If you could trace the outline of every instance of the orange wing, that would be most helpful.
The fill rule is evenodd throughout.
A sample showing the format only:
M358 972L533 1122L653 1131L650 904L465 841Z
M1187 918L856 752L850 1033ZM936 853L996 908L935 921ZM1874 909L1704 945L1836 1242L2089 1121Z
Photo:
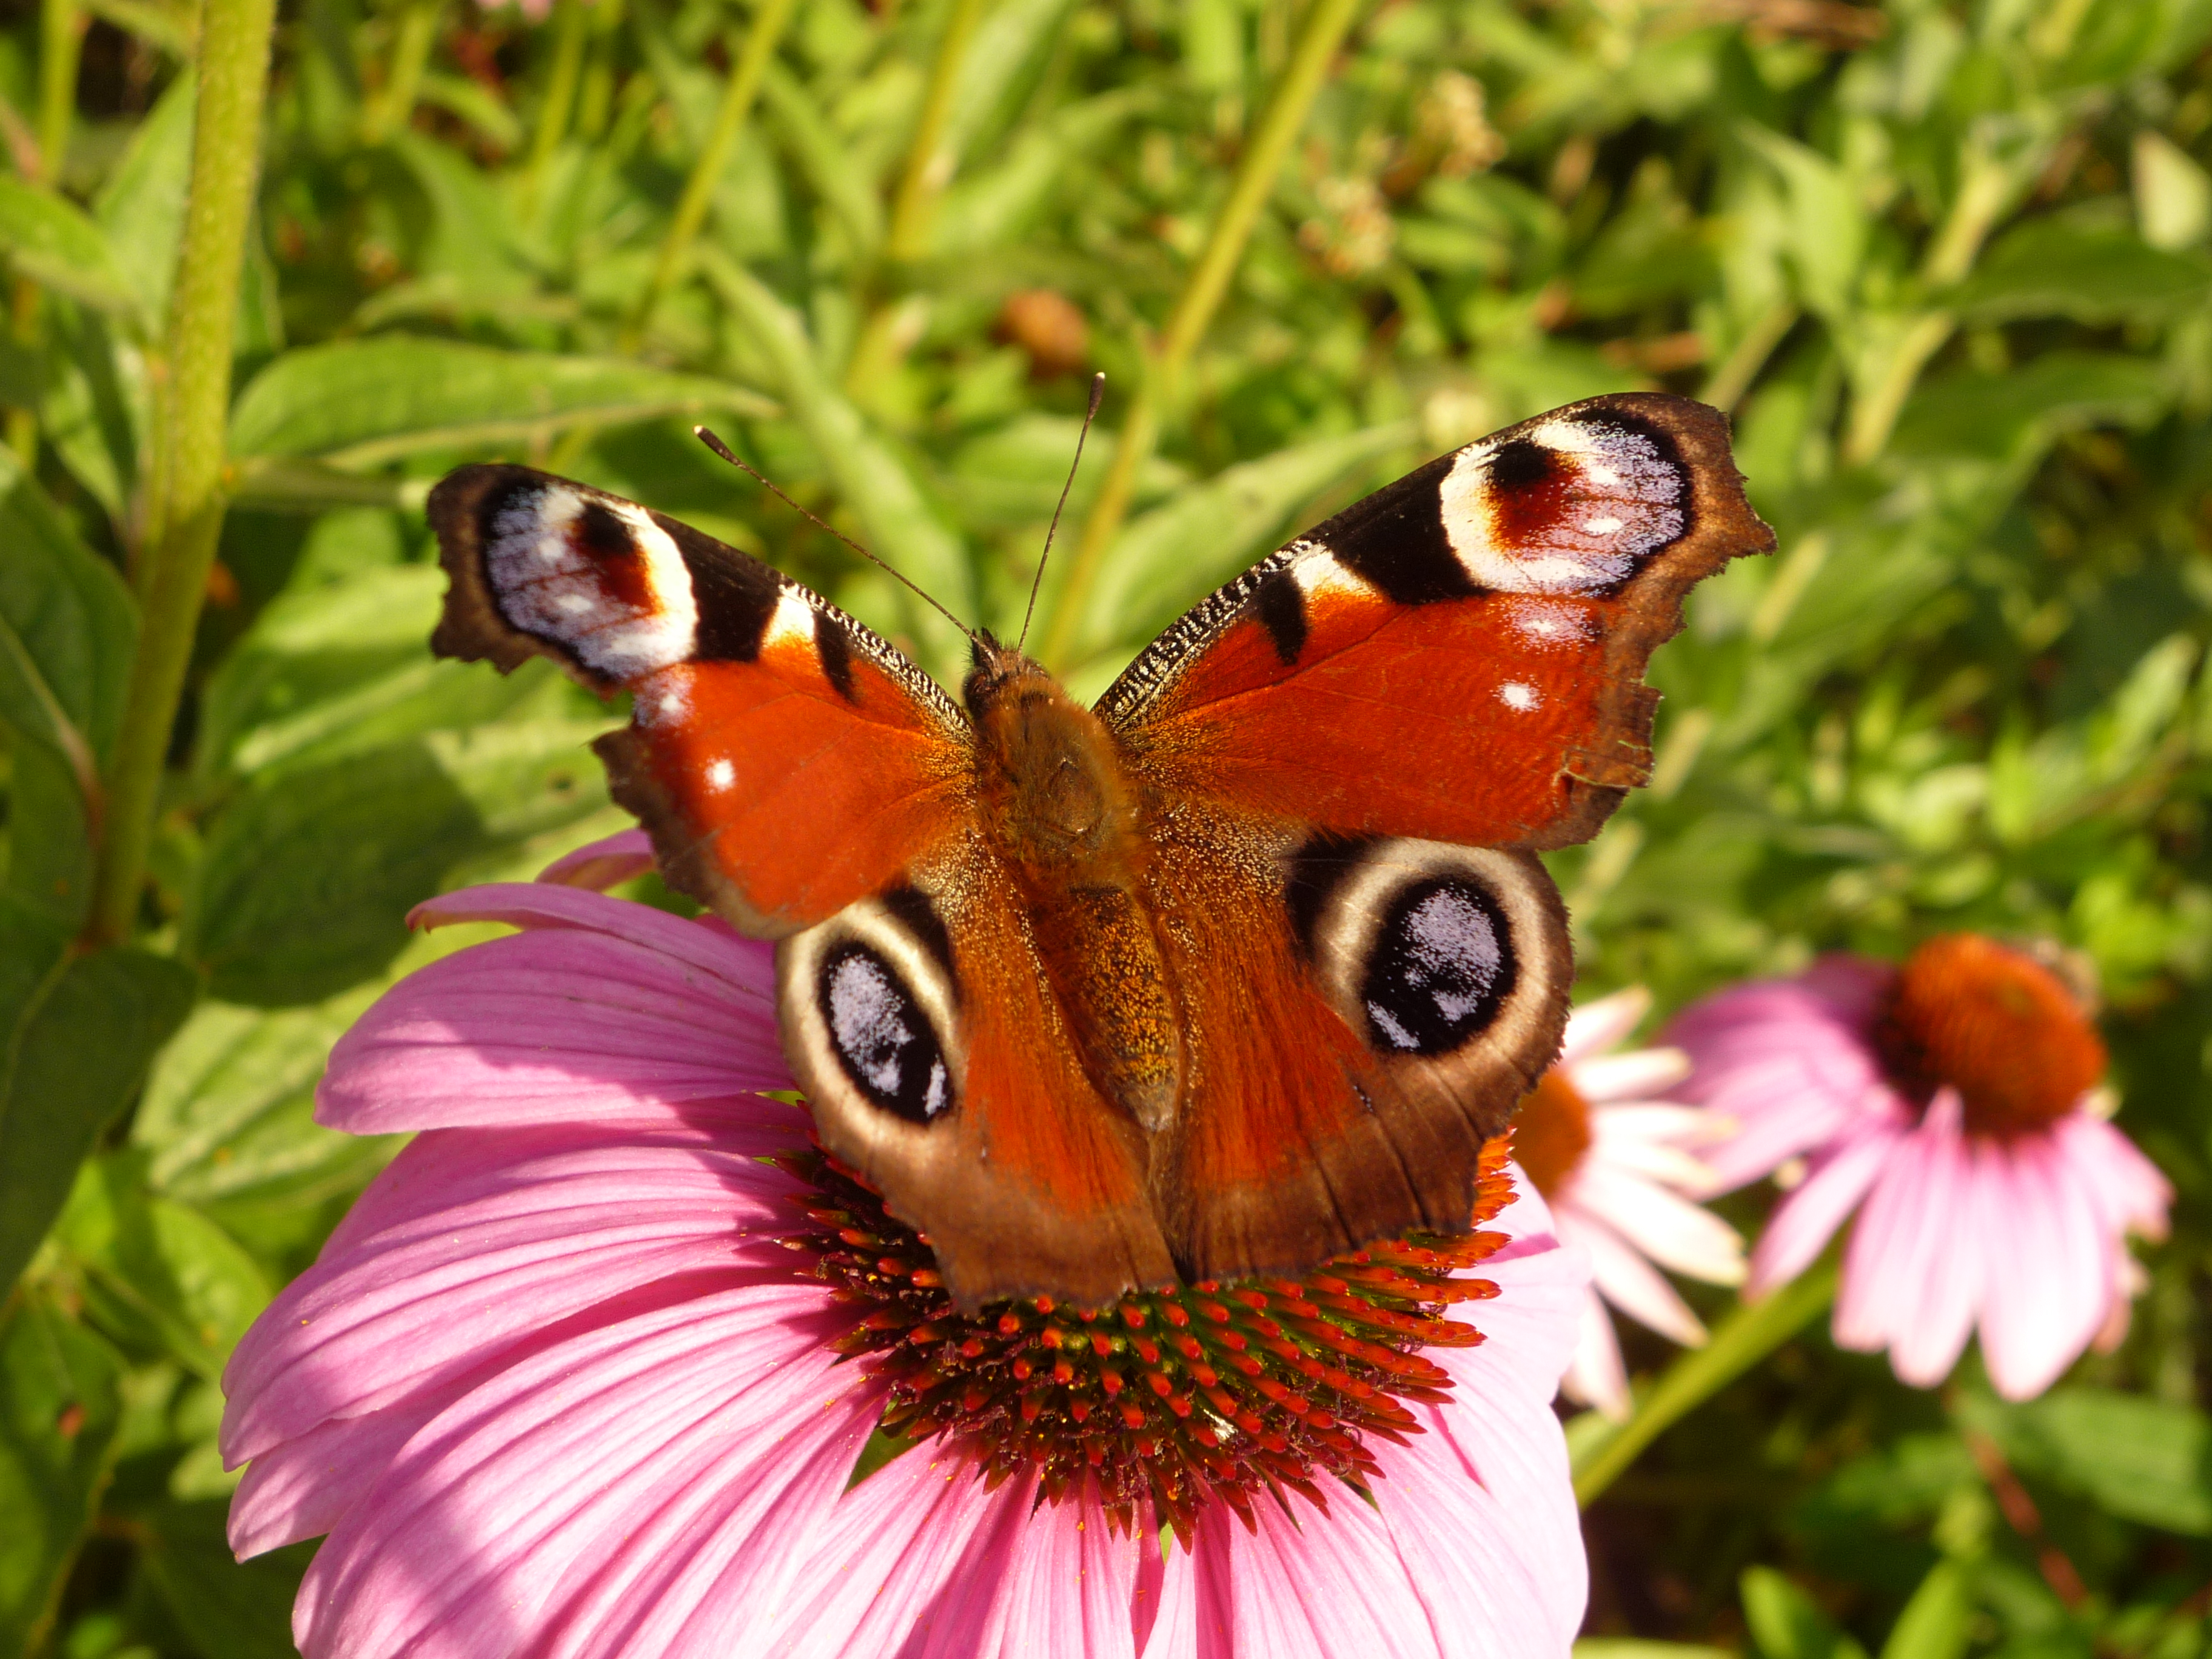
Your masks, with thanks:
M1733 555L1771 549L1774 537L1746 502L1720 414L1681 398L1625 393L1567 406L1439 459L1316 528L1200 604L1138 659L1100 702L1097 712L1124 737L1136 767L1164 790L1349 834L1391 834L1484 846L1552 848L1588 839L1648 769L1654 695L1641 680L1652 648L1679 629L1682 595Z
M443 654L513 667L532 654L550 655L595 690L632 694L631 726L599 741L616 798L643 820L667 877L751 934L779 938L896 882L916 860L973 820L968 724L951 698L885 641L800 584L673 520L582 485L518 466L470 466L448 476L432 494L428 510L453 584L433 647Z
M1464 1227L1481 1152L1557 1052L1572 972L1565 912L1534 850L1586 840L1648 769L1653 695L1641 678L1652 648L1680 629L1682 595L1733 555L1771 548L1773 537L1745 501L1721 415L1681 398L1634 394L1572 404L1438 459L1322 525L1200 605L1137 659L1097 706L1154 805L1159 844L1149 904L1161 922L1197 1073L1159 1166L1169 1234L1185 1271L1211 1276L1297 1267L1407 1229Z

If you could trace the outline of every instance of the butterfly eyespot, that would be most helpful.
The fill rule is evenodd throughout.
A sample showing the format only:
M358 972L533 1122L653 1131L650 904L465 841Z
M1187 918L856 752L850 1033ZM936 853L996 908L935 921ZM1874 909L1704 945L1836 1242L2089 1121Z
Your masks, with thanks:
M1562 994L1570 974L1557 893L1539 861L1527 854L1403 839L1359 841L1316 837L1291 859L1284 892L1291 924L1334 1006L1374 1054L1389 1061L1449 1069L1480 1053L1515 1047L1522 1033Z
M850 1084L880 1109L915 1122L927 1123L951 1105L951 1079L945 1057L926 1014L889 962L864 944L848 940L827 955L819 971L817 992L831 1048Z
M929 898L914 889L899 889L859 902L781 943L778 951L779 998L787 1059L813 1109L825 1144L840 1157L864 1164L867 1148L886 1134L923 1133L958 1109L963 1071L962 1035L948 933Z
M1422 1056L1449 1053L1490 1024L1515 981L1516 966L1508 923L1497 901L1486 888L1465 878L1440 876L1400 888L1377 927L1359 992L1374 1048Z

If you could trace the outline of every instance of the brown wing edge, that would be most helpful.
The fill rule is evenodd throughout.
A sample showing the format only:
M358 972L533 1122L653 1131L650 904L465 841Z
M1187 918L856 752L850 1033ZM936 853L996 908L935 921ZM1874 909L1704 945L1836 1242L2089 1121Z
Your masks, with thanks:
M547 656L584 685L605 696L612 695L615 684L585 669L574 656L553 643L513 626L500 611L489 588L479 532L481 503L488 494L529 470L494 463L463 466L447 475L430 492L427 506L428 520L438 542L441 562L450 580L441 614L429 642L435 655L464 661L489 661L502 674L510 673L532 656Z
M1604 660L1606 684L1596 742L1569 756L1565 773L1566 807L1558 821L1526 845L1547 851L1593 838L1631 788L1642 786L1650 775L1653 721L1660 695L1642 678L1653 651L1684 627L1683 601L1691 586L1737 556L1773 551L1777 535L1752 509L1734 459L1727 415L1693 400L1663 393L1627 392L1593 398L1557 412L1566 416L1590 410L1616 410L1664 435L1674 446L1691 482L1690 529L1622 587L1622 613L1607 631Z
M659 872L667 887L698 901L735 928L750 937L773 940L789 934L805 924L781 922L744 902L735 883L722 872L708 850L709 838L695 836L686 828L677 806L653 771L646 739L635 726L625 726L602 734L591 745L605 769L611 799L638 819L652 843Z

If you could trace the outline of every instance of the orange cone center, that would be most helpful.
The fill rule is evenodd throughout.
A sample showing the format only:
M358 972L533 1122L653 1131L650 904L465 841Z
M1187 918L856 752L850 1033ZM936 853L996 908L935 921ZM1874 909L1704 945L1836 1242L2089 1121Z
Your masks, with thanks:
M1555 1065L1522 1100L1513 1130L1513 1153L1533 1185L1549 1200L1579 1166L1592 1142L1589 1103Z

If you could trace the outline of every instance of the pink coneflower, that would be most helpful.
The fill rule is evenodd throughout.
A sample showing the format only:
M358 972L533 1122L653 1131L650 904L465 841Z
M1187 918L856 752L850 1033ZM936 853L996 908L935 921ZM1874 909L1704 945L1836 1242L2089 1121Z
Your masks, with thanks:
M226 1457L252 1463L232 1506L231 1540L242 1556L327 1532L295 1603L295 1636L307 1656L1023 1654L1563 1655L1580 1620L1585 1571L1561 1436L1547 1404L1571 1346L1583 1273L1534 1195L1513 1200L1500 1146L1469 1236L1375 1247L1306 1276L1135 1296L1091 1317L1036 1299L957 1315L920 1242L811 1146L805 1114L759 1092L788 1088L772 1014L770 951L726 929L566 884L478 887L422 906L425 924L495 920L522 931L440 960L394 987L335 1048L318 1104L322 1121L356 1133L417 1133L240 1346L227 1375ZM550 874L599 885L643 865L629 839L566 860ZM854 1461L880 1421L920 1443L855 1486ZM1474 1304L1481 1332L1450 1314Z
M1738 1285L1745 1279L1742 1242L1733 1228L1680 1194L1711 1190L1712 1176L1684 1146L1699 1138L1708 1121L1701 1110L1659 1098L1689 1073L1688 1058L1678 1048L1658 1048L1611 1053L1638 1026L1650 1005L1648 992L1634 987L1577 1008L1571 1014L1559 1058L1522 1103L1513 1142L1518 1164L1549 1205L1559 1238L1588 1251L1593 1268L1574 1357L1561 1382L1564 1393L1616 1419L1625 1418L1632 1403L1622 1358L1606 1302L1674 1342L1694 1346L1706 1340L1704 1326L1652 1263L1709 1283Z
M1860 1211L1845 1255L1832 1329L1838 1346L1869 1352L1887 1347L1900 1379L1926 1388L1945 1378L1978 1326L1985 1369L2000 1395L2019 1400L2041 1393L2100 1334L2117 1341L2136 1278L2124 1235L2162 1236L2172 1189L2154 1166L2106 1118L2105 1050L2081 1003L2057 976L2029 955L1972 934L1932 939L1899 967L1852 957L1827 957L1798 979L1739 986L1686 1011L1670 1032L1696 1067L1683 1095L1705 1103L1723 1139L1702 1156L1726 1188L1804 1159L1803 1174L1776 1210L1753 1254L1749 1294L1770 1291L1805 1270L1854 1207Z

